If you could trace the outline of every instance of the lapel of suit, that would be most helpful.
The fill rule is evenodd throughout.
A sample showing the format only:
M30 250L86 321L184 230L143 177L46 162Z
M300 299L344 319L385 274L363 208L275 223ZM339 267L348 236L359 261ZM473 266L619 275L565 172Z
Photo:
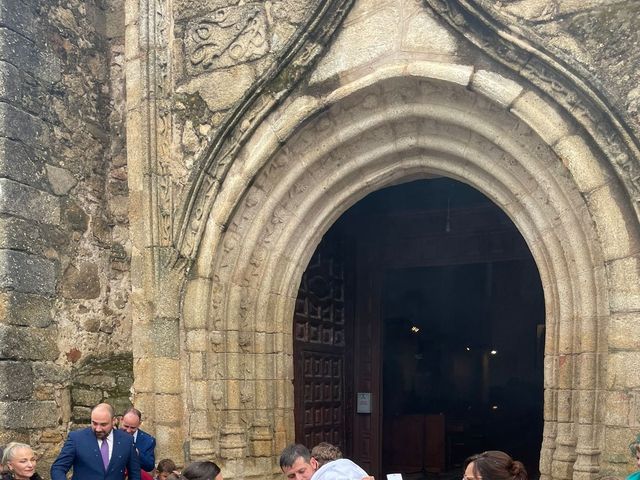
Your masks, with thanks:
M114 428L113 431L113 447L112 452L108 466L106 470L107 474L111 470L116 458L120 454L122 446L121 443L121 439L119 435L117 435L118 430Z
M95 434L91 428L87 428L86 433L87 445L93 444L94 455L96 458L96 462L98 465L102 465L104 470L104 463L102 459L102 455L100 449L100 445L97 438Z

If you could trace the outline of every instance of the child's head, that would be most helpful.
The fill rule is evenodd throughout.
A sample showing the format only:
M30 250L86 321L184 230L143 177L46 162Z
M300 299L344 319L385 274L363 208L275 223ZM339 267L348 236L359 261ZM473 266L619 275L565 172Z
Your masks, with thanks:
M157 470L157 476L158 480L168 480L169 476L176 470L176 466L174 462L170 459L163 459L158 463Z
M338 447L326 442L321 442L313 448L311 452L311 456L316 459L319 468L324 465L324 464L334 460L342 458L342 452Z

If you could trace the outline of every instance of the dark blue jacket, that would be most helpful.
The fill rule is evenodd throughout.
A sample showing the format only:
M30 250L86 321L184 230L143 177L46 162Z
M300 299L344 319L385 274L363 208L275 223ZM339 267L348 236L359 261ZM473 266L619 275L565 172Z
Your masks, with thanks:
M128 470L129 480L140 480L140 462L133 443L133 438L130 434L113 428L113 448L110 461L105 472L97 438L91 428L87 428L70 432L64 445L59 455L51 467L51 480L66 480L66 473L73 467L72 480L124 480L126 468Z
M135 443L135 446L139 454L140 465L143 470L150 472L155 468L155 453L156 441L154 437L147 433L139 429L138 430Z

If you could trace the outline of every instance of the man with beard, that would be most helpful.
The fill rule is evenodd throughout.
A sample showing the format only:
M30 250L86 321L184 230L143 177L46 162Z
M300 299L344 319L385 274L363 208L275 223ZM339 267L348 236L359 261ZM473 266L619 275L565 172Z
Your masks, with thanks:
M140 480L140 466L139 459L134 447L132 436L123 431L114 428L115 420L115 412L111 405L103 403L93 408L91 415L91 427L75 431L69 433L68 437L59 455L51 467L51 480L66 480L66 474L73 467L72 480L124 480L126 469L129 473L128 480Z

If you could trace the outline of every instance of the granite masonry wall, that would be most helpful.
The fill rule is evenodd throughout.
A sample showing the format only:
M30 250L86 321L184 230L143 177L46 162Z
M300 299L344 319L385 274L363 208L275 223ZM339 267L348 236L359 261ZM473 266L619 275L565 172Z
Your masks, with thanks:
M129 284L128 190L123 117L124 100L122 2L70 0L62 1L17 0L0 4L0 445L14 439L30 443L43 458L42 474L58 450L68 429L87 421L89 406L106 397L122 408L128 403L132 381L131 329L127 311Z

